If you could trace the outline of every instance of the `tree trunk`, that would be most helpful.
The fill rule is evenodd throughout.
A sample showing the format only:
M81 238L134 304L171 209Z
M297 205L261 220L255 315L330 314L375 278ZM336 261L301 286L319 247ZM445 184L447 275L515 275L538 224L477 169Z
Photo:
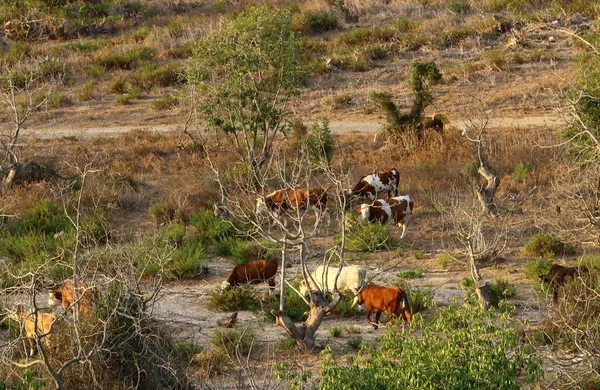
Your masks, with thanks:
M290 317L286 315L280 310L272 310L271 313L276 319L276 324L284 329L298 344L311 351L315 348L316 343L315 334L326 314L330 312L338 305L341 300L341 295L337 292L332 302L326 303L321 294L311 294L310 311L308 319L298 326L292 321ZM316 299L312 300L314 295L316 295Z
M487 181L487 185L482 185L477 191L477 195L478 199L481 204L484 211L494 215L498 215L497 206L493 202L495 194L500 183L500 178L495 174L491 172L491 171L485 162L483 160L478 170L479 174L483 176Z
M476 281L476 293L478 297L480 305L482 309L488 309L491 305L491 287L487 281L483 280Z

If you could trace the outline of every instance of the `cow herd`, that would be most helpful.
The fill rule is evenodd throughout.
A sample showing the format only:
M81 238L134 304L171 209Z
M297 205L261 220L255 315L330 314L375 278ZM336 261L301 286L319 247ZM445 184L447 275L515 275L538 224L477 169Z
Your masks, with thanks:
M382 286L367 283L365 270L356 266L326 267L319 265L300 282L299 293L305 296L312 292L341 292L350 293L354 299L353 305L359 305L365 309L367 322L377 329L381 314L388 312L391 324L399 313L403 320L410 324L412 317L408 296L405 291L396 286ZM361 203L355 210L362 220L374 223L394 223L403 229L401 238L406 237L406 226L414 209L414 202L408 195L398 196L399 172L395 169L371 173L362 177L355 186L343 194L344 200L351 204L356 201L366 200L370 203ZM327 206L328 197L326 191L319 187L306 189L299 188L278 190L256 200L256 215L272 217L280 221L283 227L287 226L287 219L309 209L314 210L319 220L329 221ZM278 259L262 260L236 265L231 271L228 278L221 285L222 290L246 284L268 283L270 292L274 293L276 277L279 265ZM64 314L76 307L83 316L89 316L93 311L93 305L99 296L99 292L80 283L76 285L68 281L57 288L49 291L48 304L52 307L61 305ZM9 316L21 323L29 346L28 356L33 355L37 337L44 334L44 342L50 346L52 329L58 317L54 314L37 311L28 311L19 305L13 311L9 311ZM574 279L588 273L585 267L565 267L555 264L546 275L540 275L541 282L549 285L553 290L553 298L556 303L559 288L564 285L569 278ZM230 214L224 204L220 202L215 207L215 216L226 217ZM375 312L375 323L370 317Z

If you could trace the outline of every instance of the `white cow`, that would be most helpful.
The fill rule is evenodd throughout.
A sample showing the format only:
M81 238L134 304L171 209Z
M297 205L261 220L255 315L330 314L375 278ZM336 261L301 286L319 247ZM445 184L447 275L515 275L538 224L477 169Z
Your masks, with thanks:
M414 203L408 195L407 195L386 199L379 199L369 204L363 203L357 211L363 220L371 222L391 223L395 223L402 228L402 233L401 238L405 238L406 234L406 227L411 217L414 207Z
M337 280L337 289L340 291L350 291L355 295L365 282L366 276L366 270L363 269L356 266L347 266L342 268L340 274ZM323 265L319 265L311 274L312 278L318 284L314 287L311 279L308 280L311 290L315 290L320 289L328 291L335 291L335 282L339 267L331 266L326 269L325 270ZM305 280L300 281L300 293L305 296L309 293L309 289ZM324 281L326 281L326 286L324 287ZM356 302L356 297L354 299Z

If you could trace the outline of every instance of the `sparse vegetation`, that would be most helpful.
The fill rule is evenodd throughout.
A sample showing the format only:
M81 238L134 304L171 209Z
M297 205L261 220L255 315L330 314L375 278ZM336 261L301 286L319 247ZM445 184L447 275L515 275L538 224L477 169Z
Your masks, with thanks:
M553 257L563 255L571 255L575 254L576 250L574 246L568 243L563 242L558 237L548 234L540 233L533 236L527 244L523 247L522 252L523 256L542 257Z

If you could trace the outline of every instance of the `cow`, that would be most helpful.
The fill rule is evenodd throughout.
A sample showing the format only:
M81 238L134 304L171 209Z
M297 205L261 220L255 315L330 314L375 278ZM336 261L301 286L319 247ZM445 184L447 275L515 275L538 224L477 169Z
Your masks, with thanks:
M370 284L361 289L357 296L357 304L366 307L366 317L368 322L377 330L380 317L382 312L388 312L390 315L390 323L393 323L399 310L402 310L402 316L405 321L409 323L413 320L407 295L405 291L399 287L395 286L389 287L381 286L374 284ZM377 311L374 324L371 320L371 315L373 310Z
M222 282L221 287L223 290L228 288L246 284L257 284L267 281L269 286L270 293L273 293L275 287L275 283L274 279L276 275L278 267L278 263L275 259L267 260L264 259L237 265L233 268L227 280Z
M419 125L422 130L431 129L435 130L440 133L443 133L444 128L443 117L441 114L436 114L433 116L422 116Z
M388 198L390 198L398 195L399 173L397 169L393 168L385 171L376 172L363 176L353 188L347 192L346 196L349 202L356 200L364 200L373 201L386 192Z
M308 189L301 188L277 190L264 197L260 197L256 199L256 215L268 215L272 212L279 220L283 219L284 228L287 224L287 220L284 216L288 215L293 212L304 210L311 208L317 212L320 218L326 217L327 224L331 223L327 208L327 194L320 186Z
M215 202L213 205L213 214L215 217L224 219L230 216L230 213L226 205L222 202Z
M93 313L93 302L97 297L97 289L88 287L81 283L78 283L78 287L75 289L74 285L71 281L66 281L59 287L48 292L48 306L55 307L61 304L64 311L68 310L75 302L77 302L79 310L86 315ZM77 297L75 297L75 292L77 293Z
M360 214L362 219L370 222L395 223L402 228L402 233L401 238L406 237L406 227L411 217L414 207L414 203L408 195L404 195L388 199L379 199L369 204L365 203L361 204L360 208L355 211Z
M578 267L568 267L562 266L558 264L553 264L550 269L548 273L540 276L540 281L547 284L553 288L553 301L557 303L558 297L558 289L562 286L567 282L567 278L575 279L577 277L581 276L582 273L587 273L588 269L584 266Z
M309 275L313 278L308 278L308 285L311 286L310 290L314 290L319 289L333 292L335 289L337 276L337 291L351 291L355 295L354 304L356 304L356 295L358 291L363 284L366 278L366 270L360 268L356 266L350 266L342 267L338 277L338 267L333 266L325 268L323 265L319 265ZM307 281L301 280L299 287L300 293L305 296L309 294L309 289L307 285ZM317 286L312 283L313 279Z
M25 311L21 305L18 305L13 312L9 312L9 316L13 319L20 322L30 348L27 353L27 357L33 356L35 352L36 342L36 338L44 338L45 344L49 347L51 347L51 330L56 318L53 314L40 312L33 312L26 310Z

